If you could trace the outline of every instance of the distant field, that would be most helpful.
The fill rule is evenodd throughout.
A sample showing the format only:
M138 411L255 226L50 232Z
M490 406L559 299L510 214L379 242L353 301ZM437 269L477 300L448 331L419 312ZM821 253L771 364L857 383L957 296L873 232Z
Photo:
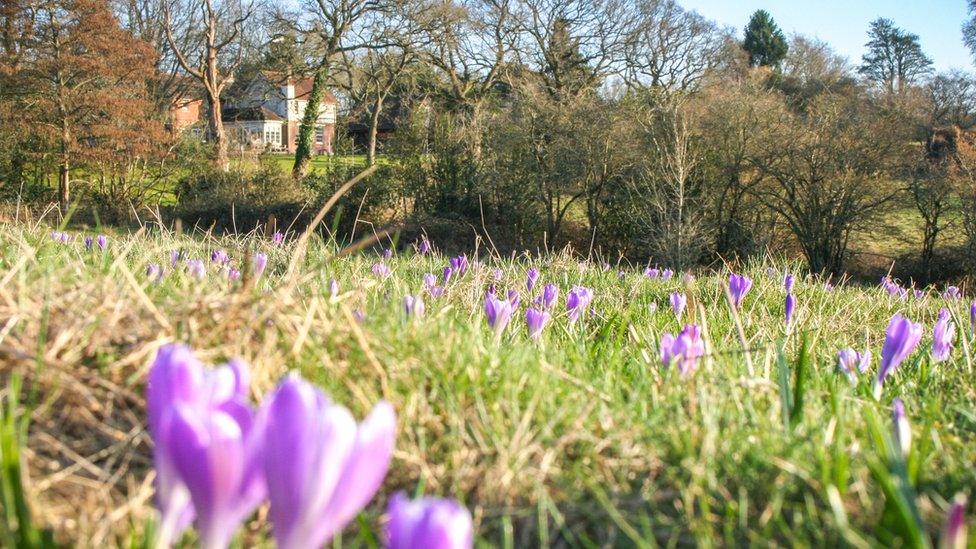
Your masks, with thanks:
M817 277L796 280L793 324L784 324L783 264L753 264L744 271L755 282L737 311L726 300L727 273L699 273L696 281L652 279L642 273L552 256L502 260L484 257L442 281L449 257L406 253L385 260L372 253L340 257L333 245L316 240L291 277L286 274L296 250L291 234L282 246L260 238L210 238L158 232L111 237L105 251L87 250L77 234L57 243L46 230L4 225L0 229L0 376L26 375L25 406L32 423L25 454L35 520L54 528L59 538L86 545L135 546L153 512L151 452L143 398L148 364L162 343L184 341L208 364L239 357L251 365L251 401L264 396L287 371L300 372L360 419L382 398L393 404L398 418L393 464L378 494L342 535L341 546L373 547L381 537L384 503L397 490L456 498L472 512L479 544L499 547L764 546L923 546L937 540L952 497L976 487L976 387L967 301L943 299L938 288L902 301L876 286L827 288ZM879 400L872 396L887 323L896 312L922 324L921 342L884 384ZM662 337L692 323L699 327L703 354L684 376L661 362ZM497 295L520 294L509 324L494 335L485 317L485 294L493 286ZM932 326L943 307L956 325L954 348L946 363L931 359ZM527 336L526 314L546 283L559 290L539 340ZM240 547L270 547L266 510L260 510L239 533ZM838 372L837 351L848 347L873 353L867 371L847 376ZM912 438L904 456L890 416L894 398L903 399ZM593 299L573 322L568 294L576 285L591 288ZM403 307L407 294L423 296L427 314L408 318ZM251 273L255 251L268 254L268 270L257 280ZM670 307L670 293L684 293L688 308L678 317ZM541 271L535 288L527 291L528 268ZM214 250L227 251L229 264L211 262ZM425 288L424 273L433 273L438 292ZM150 264L161 267L163 275L147 274ZM196 275L187 260L203 260Z

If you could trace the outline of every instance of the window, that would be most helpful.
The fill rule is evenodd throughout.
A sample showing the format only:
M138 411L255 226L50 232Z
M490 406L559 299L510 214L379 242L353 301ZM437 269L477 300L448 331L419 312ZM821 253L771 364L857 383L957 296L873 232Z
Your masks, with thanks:
M276 148L281 146L281 126L265 126L264 131L264 145L271 145Z
M316 126L315 131L315 140L316 144L324 144L325 138L325 128L322 126Z

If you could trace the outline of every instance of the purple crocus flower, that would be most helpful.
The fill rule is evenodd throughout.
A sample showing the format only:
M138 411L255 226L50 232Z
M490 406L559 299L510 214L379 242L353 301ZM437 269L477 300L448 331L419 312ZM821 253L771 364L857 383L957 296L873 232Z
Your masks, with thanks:
M182 254L179 250L174 250L170 252L171 267L175 269L180 259Z
M705 354L704 342L701 338L700 327L694 324L688 324L676 337L669 333L662 334L659 350L662 362L665 368L671 367L677 360L677 367L681 376L686 376L692 373L696 368L698 359Z
M784 289L787 293L791 293L794 287L795 283L795 279L794 275L790 274L785 274L783 282Z
M51 232L51 238L56 241L62 244L66 244L70 242L71 238L69 234L59 231Z
M673 269L667 268L666 268L661 271L661 275L660 275L662 280L669 280L673 277L674 273Z
M567 308L570 324L574 324L589 307L593 298L593 293L591 289L583 286L573 286L567 296Z
M499 268L495 268L492 272L492 276L494 280L498 281L502 280L504 276L504 272L503 270Z
M331 297L336 297L339 293L340 289L338 281L334 278L330 278L329 285L329 291Z
M471 514L456 501L437 498L427 498L411 501L402 490L393 496L388 505L389 522L386 527L388 543L388 549L470 549L473 545L473 529Z
M425 305L421 295L407 295L404 299L403 305L405 313L408 318L412 317L416 318L423 317L425 312Z
M513 311L512 304L506 299L499 299L493 294L488 293L485 298L484 306L487 322L497 337L504 331L511 318Z
M187 259L186 262L186 268L189 274L194 277L200 279L205 278L206 274L206 267L203 260L197 259Z
M730 275L728 284L734 307L739 308L744 298L751 288L752 284L752 280L748 276L732 273Z
M448 284L452 277L454 270L451 266L446 266L443 271L443 280L445 285Z
M371 269L374 274L379 277L384 278L389 277L392 273L391 269L383 262L379 262L372 265Z
M83 240L84 246L88 251L92 250L94 243L94 238L91 236L85 236Z
M423 284L424 288L429 289L437 285L437 279L432 273L428 273L423 276Z
M953 301L961 299L962 295L960 289L956 286L947 286L945 290L942 295L945 300Z
M169 344L160 348L150 369L146 390L146 399L150 433L155 443L153 459L156 472L156 499L161 513L159 545L166 546L186 528L197 514L199 520L201 541L207 536L219 546L217 538L229 539L243 515L235 522L232 511L245 512L244 507L255 505L263 498L263 481L247 461L251 459L250 450L242 454L239 442L251 435L251 411L246 401L250 378L245 364L235 360L215 370L205 369L187 345ZM215 484L213 455L208 450L222 449L220 482ZM245 488L237 492L240 508L232 510L226 496L236 488Z
M293 373L285 378L262 409L261 416L266 427L264 433L263 470L268 481L269 513L277 546L284 549L321 547L346 526L374 496L387 473L395 441L396 417L392 406L386 402L379 402L361 424L357 424L349 410L330 401L324 393Z
M232 281L236 281L240 280L242 274L240 270L235 268L230 268L227 272L228 279Z
M527 290L531 292L535 285L540 275L538 269L530 268L527 272Z
M939 545L940 549L966 549L967 543L966 511L967 507L967 496L963 493L958 493L955 496L948 512L944 526L940 537L940 541Z
M660 275L660 270L656 268L650 268L650 267L645 269L644 273L647 278L654 279L658 278Z
M392 259L393 253L391 249L386 247L383 251L383 259L388 260Z
M926 293L925 291L918 288L914 288L913 291L913 295L916 300L922 300L926 297Z
M511 304L513 309L517 309L521 301L520 295L518 291L514 289L510 289L507 293L508 300Z
M266 254L261 252L257 252L254 256L253 263L253 268L255 277L261 277L265 270L267 266L268 258Z
M104 251L108 244L108 240L107 235L101 234L96 237L96 243L99 248Z
M211 254L211 261L215 263L222 264L226 264L230 262L230 258L228 254L223 250L217 249L219 250L214 250Z
M674 292L670 294L670 303L673 311L678 319L680 319L686 307L687 302L687 298L685 294L678 292Z
M272 236L272 242L277 245L281 245L283 243L285 235L281 232L280 231L276 231Z
M420 254L429 254L431 251L431 246L427 238L423 237L420 242L418 246L418 250Z
M148 279L152 282L156 282L162 278L162 270L159 265L154 263L147 264L146 275Z
M976 300L971 302L970 308L970 312L971 328L974 334L976 334Z
M874 387L875 398L880 398L881 390L885 380L916 348L921 338L923 329L921 325L910 321L897 312L891 319L886 330L886 335L882 350L882 356L878 374Z
M619 271L618 272L618 279L622 281L623 280L626 278L627 274L625 271L621 270Z
M865 349L863 353L859 353L849 348L838 351L838 369L844 373L852 382L856 382L858 373L864 374L868 369L871 361L871 350Z
M550 320L551 316L547 311L530 307L526 311L526 322L528 329L529 337L533 339L538 339L542 331Z
M834 285L828 281L823 284L824 291L831 292L834 290Z
M903 456L907 456L910 450L912 437L911 428L906 416L904 404L900 398L894 398L892 406L892 414L895 438Z
M948 359L951 352L955 333L955 328L954 324L951 320L949 311L943 307L939 312L938 319L933 329L932 358L937 362L942 362Z
M785 322L788 327L791 323L796 305L796 300L794 294L788 293L785 299Z
M466 255L460 255L450 259L450 265L453 270L460 276L465 274L468 268L468 260Z
M542 301L543 306L547 309L551 309L558 298L559 290L558 286L554 284L547 284L543 288ZM976 302L974 302L974 307L976 307Z

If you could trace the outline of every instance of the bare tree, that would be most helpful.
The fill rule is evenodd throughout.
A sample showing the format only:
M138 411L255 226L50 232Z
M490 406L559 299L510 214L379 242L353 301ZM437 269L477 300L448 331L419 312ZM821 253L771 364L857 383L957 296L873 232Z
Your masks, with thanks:
M630 85L655 87L667 90L686 91L697 87L707 73L719 64L727 35L714 24L697 13L685 11L673 0L640 0L637 5L637 22L626 39L624 77Z
M932 125L950 126L954 125L963 128L968 128L976 124L976 79L968 73L958 70L953 70L948 72L938 74L925 86L926 98L928 102L929 120Z
M215 163L222 170L228 170L227 139L224 129L221 108L221 93L234 76L234 72L241 65L247 48L245 26L254 14L254 4L244 4L239 0L165 0L163 7L163 25L167 42L180 67L203 87L208 110L208 138L213 142ZM179 25L174 14L199 13L199 26L195 17L188 17Z

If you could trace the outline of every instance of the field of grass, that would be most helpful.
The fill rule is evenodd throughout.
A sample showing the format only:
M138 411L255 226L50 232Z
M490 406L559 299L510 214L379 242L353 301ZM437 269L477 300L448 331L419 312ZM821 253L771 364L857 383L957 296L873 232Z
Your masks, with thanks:
M78 234L68 244L55 241L44 227L0 226L0 376L25 378L18 412L31 420L24 447L26 489L36 524L53 529L57 538L84 546L118 546L146 536L153 519L153 444L146 430L144 391L149 364L162 344L185 341L208 364L239 358L251 365L251 399L257 403L288 371L300 372L361 420L380 399L392 403L398 418L392 465L377 495L333 543L348 547L375 546L381 538L385 503L396 490L458 499L472 513L478 546L522 547L543 546L604 547L705 545L924 546L936 544L954 495L976 496L976 390L968 300L946 300L938 289L902 301L877 286L826 288L818 278L797 275L795 319L784 324L783 272L799 267L771 262L740 267L755 283L737 311L726 296L728 272L662 279L564 256L472 259L467 273L453 275L438 298L423 287L426 272L439 276L450 258L405 250L386 260L373 253L344 253L334 244L312 238L306 255L297 257L293 234L281 246L255 234L230 238L174 234L158 228L110 238L105 251L85 249ZM885 383L879 399L871 395L888 320L899 312L925 327L921 342ZM658 349L663 333L677 334L687 322L699 325L706 352L689 376L662 366ZM521 293L509 327L496 336L486 324L484 296L489 287ZM536 341L526 334L525 310L550 282L560 288L551 321ZM941 308L949 309L957 332L950 360L937 363L930 358L933 325ZM262 506L237 533L241 547L272 546L266 508ZM873 364L854 381L837 371L837 351L849 347L873 352ZM890 412L896 396L904 401L913 441L906 455L900 451ZM566 294L576 284L593 289L593 305L573 324L567 311ZM408 318L402 304L408 294L423 295L427 314ZM685 292L689 305L679 320L669 305L670 293ZM254 252L268 254L264 276L251 276ZM202 279L186 270L186 258L207 262ZM213 250L226 250L232 262L223 268L209 261ZM534 291L525 289L528 268L542 272ZM0 537L12 523L7 489ZM146 274L151 263L164 269L158 281ZM10 464L10 445L0 445L0 461ZM226 276L234 268L244 273L239 281ZM182 256L172 267L171 251ZM192 528L182 542L192 545Z

